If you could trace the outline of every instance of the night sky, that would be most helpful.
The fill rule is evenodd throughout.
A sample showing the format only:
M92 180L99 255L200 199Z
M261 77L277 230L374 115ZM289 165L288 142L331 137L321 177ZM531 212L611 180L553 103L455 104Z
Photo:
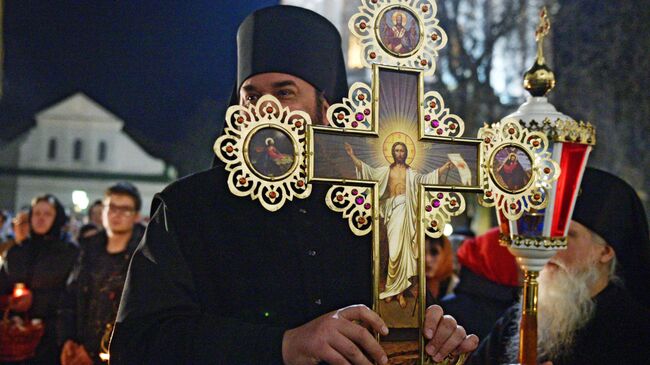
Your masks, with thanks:
M235 77L236 27L254 9L276 4L278 0L236 1L194 0L190 1L107 1L52 1L6 0L5 5L4 28L5 54L3 96L0 106L0 138L8 139L25 130L34 123L34 113L78 91L82 91L125 121L127 131L153 145L172 142L184 135L183 125L207 100L215 105L225 103Z

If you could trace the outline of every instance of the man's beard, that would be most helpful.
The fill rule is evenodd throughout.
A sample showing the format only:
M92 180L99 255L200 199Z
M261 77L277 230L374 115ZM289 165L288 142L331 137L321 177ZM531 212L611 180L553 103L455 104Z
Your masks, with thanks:
M544 269L539 276L538 317L538 359L551 360L569 353L574 343L575 335L577 331L585 326L593 317L595 313L595 304L591 297L590 288L597 279L599 275L597 268L591 264L586 270L574 274L569 272L561 265L552 272ZM516 359L519 347L519 333L520 323L518 323L516 330L508 344L507 351L509 359ZM517 318L521 318L521 302L520 300Z

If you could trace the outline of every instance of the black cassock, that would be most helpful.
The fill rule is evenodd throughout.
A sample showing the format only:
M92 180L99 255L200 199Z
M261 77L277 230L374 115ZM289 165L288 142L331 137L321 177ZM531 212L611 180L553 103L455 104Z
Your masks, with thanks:
M576 333L574 345L571 352L559 358L549 359L542 359L552 361L553 365L570 365L650 364L650 309L641 306L624 288L611 284L595 297L596 307L594 318ZM505 354L505 347L512 334L517 330L518 317L516 308L512 307L497 323L490 334L481 344L479 348L470 358L467 365L495 365L516 363L516 359L509 359Z
M174 182L155 198L152 207L152 218L144 237L132 259L111 344L111 364L281 364L281 342L284 331L305 323L327 312L353 304L370 304L372 296L371 255L371 236L355 237L340 214L330 211L325 204L326 185L314 185L310 199L289 201L279 212L269 213L256 201L231 195L226 185L226 173L221 165Z

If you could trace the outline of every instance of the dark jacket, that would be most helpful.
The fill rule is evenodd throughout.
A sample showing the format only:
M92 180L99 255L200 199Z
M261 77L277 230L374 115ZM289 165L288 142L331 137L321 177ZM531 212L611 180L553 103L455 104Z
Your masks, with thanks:
M24 283L33 293L33 303L26 315L30 318L41 318L45 326L45 333L37 349L36 358L29 363L58 364L60 352L56 342L57 309L64 291L67 279L77 258L78 252L77 246L68 241L63 240L30 238L22 243L11 248L8 253L0 274L0 294L5 295L10 294L15 283Z
M465 328L467 332L476 334L481 340L487 335L497 321L504 313L509 308L518 300L519 288L498 284L474 273L466 267L462 267L460 273L460 280L453 293L443 298L441 304L447 314L451 315Z
M329 186L315 185L309 199L289 202L279 211L271 213L263 209L258 202L232 195L227 187L224 168L219 166L174 182L155 198L152 207L152 217L143 240L134 254L129 271L111 344L111 364L282 364L281 347L283 333L334 309L357 303L371 304L372 294L371 258L371 235L360 238L352 234L345 219L325 206L325 193Z
M650 313L648 308L643 307L624 289L614 284L611 284L595 297L596 307L594 318L586 324L583 328L578 330L575 336L575 343L570 353L560 358L548 359L539 359L545 361L551 360L554 365L570 365L647 364L650 357ZM516 359L508 359L505 353L506 346L513 333L517 330L518 313L517 308L513 306L497 323L487 339L482 342L478 349L469 359L468 365L493 365L508 363L517 363Z
M130 259L144 233L144 226L136 224L126 248L123 252L112 254L106 251L108 240L105 230L80 241L80 256L70 276L59 313L58 341L61 346L69 339L84 345L89 354L98 365L102 363L98 355L102 338L106 332L106 325L114 322L122 292Z

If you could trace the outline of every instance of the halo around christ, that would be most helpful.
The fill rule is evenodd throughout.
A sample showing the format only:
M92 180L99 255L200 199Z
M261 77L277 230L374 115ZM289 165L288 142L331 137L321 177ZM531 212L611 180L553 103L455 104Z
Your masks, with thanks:
M406 164L410 165L413 161L416 154L416 150L415 145L411 137L404 133L400 132L393 132L386 137L384 141L382 150L386 160L390 164L394 163L394 159L392 155L392 148L395 142L402 142L406 145L408 153L407 155Z

